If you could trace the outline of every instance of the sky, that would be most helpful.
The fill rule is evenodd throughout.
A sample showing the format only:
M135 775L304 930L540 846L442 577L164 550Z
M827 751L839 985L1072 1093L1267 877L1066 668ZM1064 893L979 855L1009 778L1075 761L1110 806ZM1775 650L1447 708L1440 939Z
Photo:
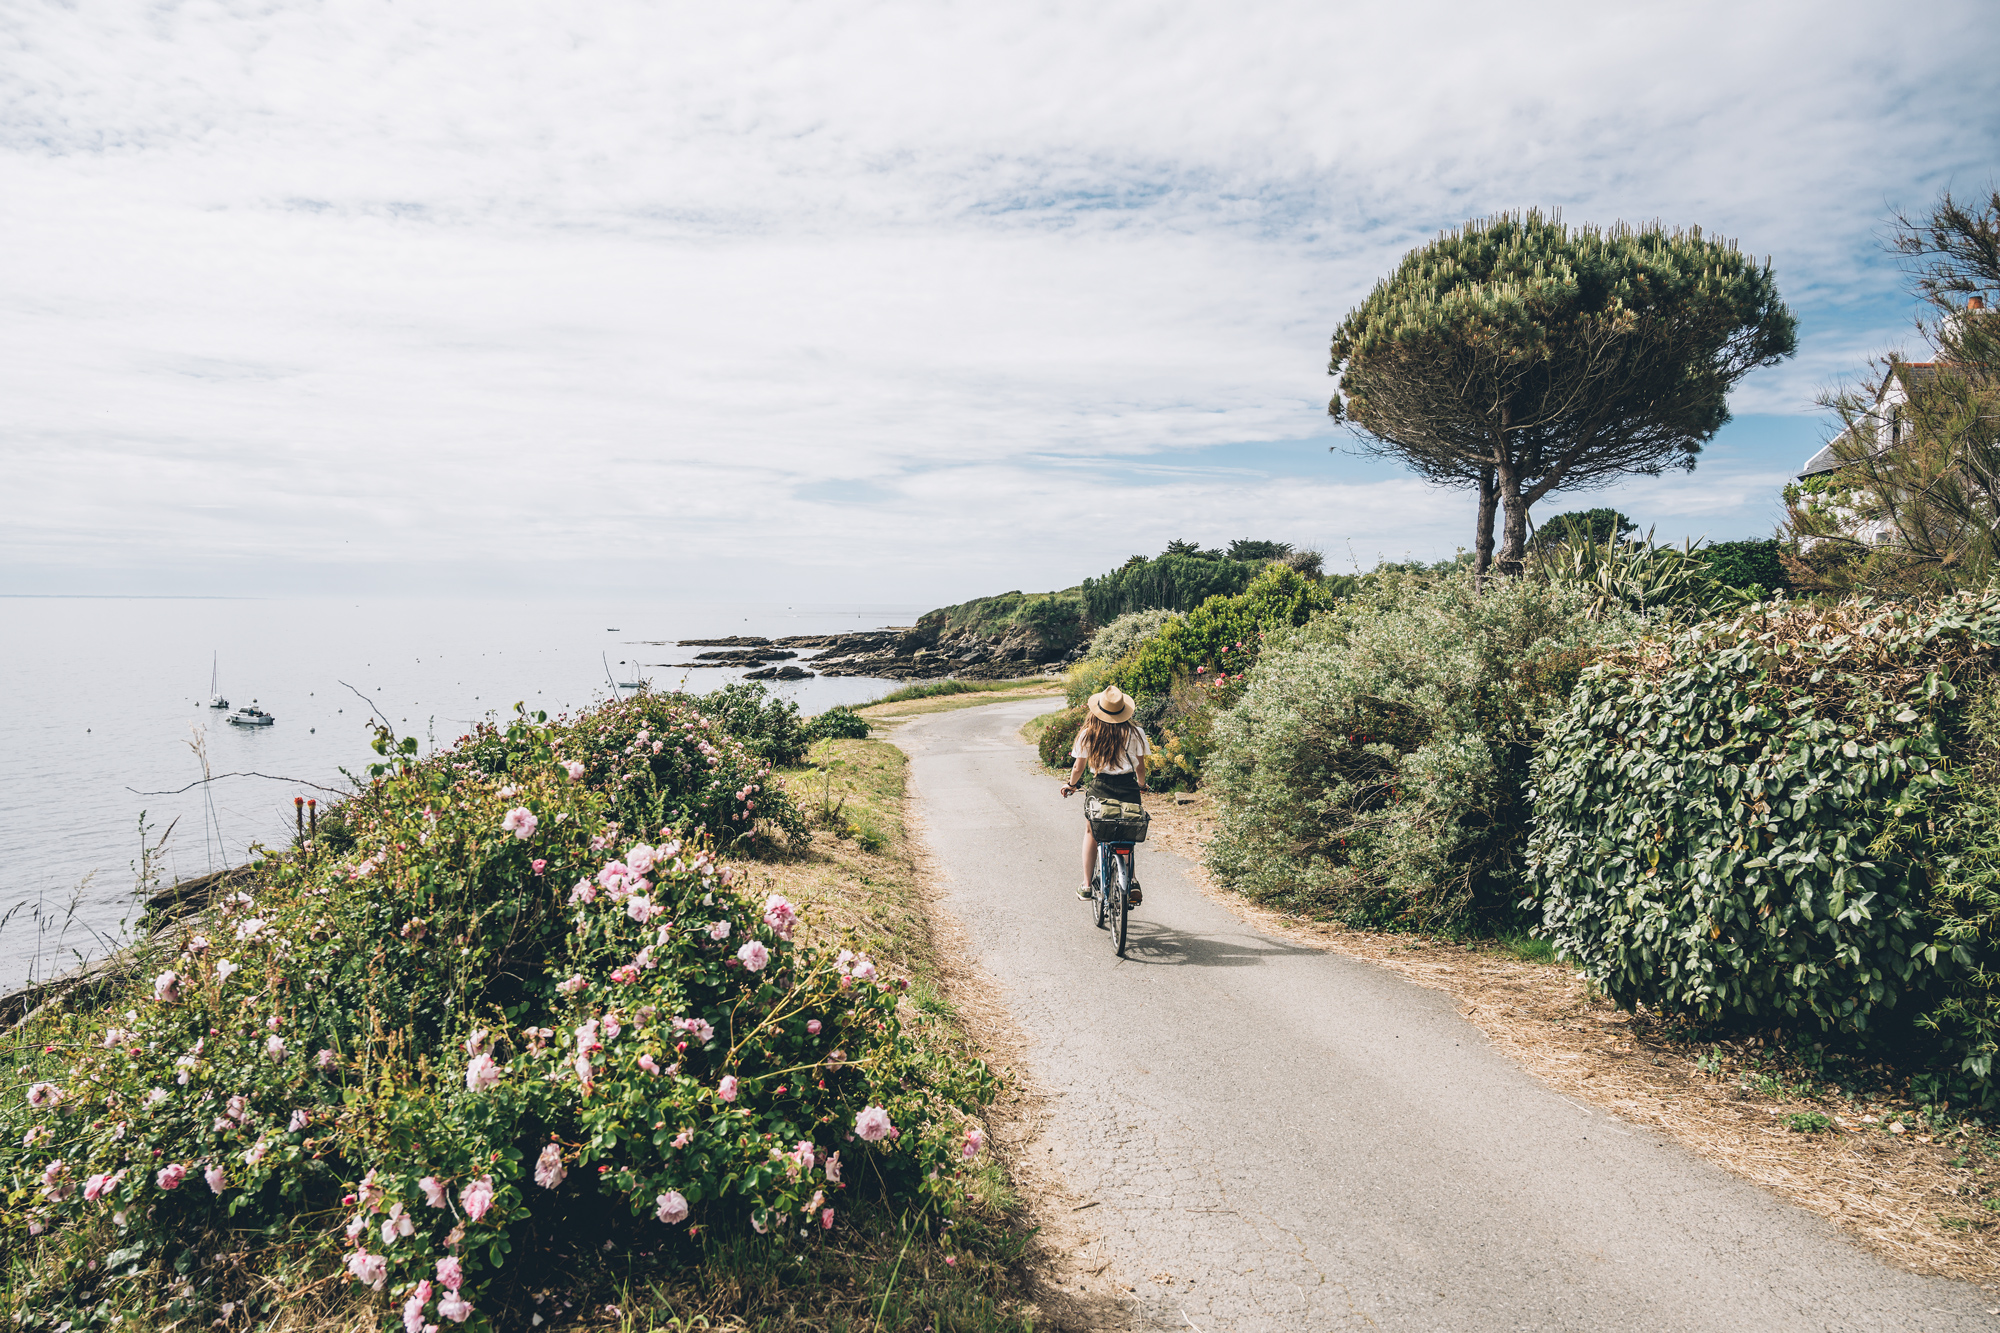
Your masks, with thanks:
M949 602L992 591L1062 587L1173 540L1276 539L1323 550L1332 569L1447 556L1471 542L1473 501L1364 454L1325 414L1329 333L1403 253L1470 217L1538 205L1575 222L1698 225L1770 260L1802 327L1798 357L1744 379L1698 470L1542 502L1538 514L1613 503L1664 539L1768 536L1782 484L1827 434L1813 398L1911 337L1912 299L1883 243L1888 215L2000 177L1999 27L1988 4L1942 0L1906 23L1864 4L1177 4L629 3L19 0L0 9L0 339L1 593L265 596L305 592L509 597L638 589L689 596Z

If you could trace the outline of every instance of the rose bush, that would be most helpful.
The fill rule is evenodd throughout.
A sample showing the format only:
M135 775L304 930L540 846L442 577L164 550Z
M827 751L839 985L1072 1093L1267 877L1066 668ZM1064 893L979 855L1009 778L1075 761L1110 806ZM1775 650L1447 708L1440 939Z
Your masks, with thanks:
M686 707L641 696L556 725L526 716L425 761L384 735L372 782L342 811L349 855L306 847L258 863L253 886L152 939L160 959L122 1009L55 1020L16 1062L0 1158L10 1203L0 1233L9 1252L36 1257L14 1294L18 1328L215 1319L215 1307L246 1299L245 1252L259 1248L372 1302L385 1329L482 1328L607 1245L632 1261L687 1262L707 1238L822 1234L848 1217L845 1190L860 1177L880 1202L949 1206L970 1117L994 1092L990 1074L974 1061L926 1061L901 1020L898 991L867 958L807 946L789 902L750 894L713 848L783 806L765 792L760 765Z

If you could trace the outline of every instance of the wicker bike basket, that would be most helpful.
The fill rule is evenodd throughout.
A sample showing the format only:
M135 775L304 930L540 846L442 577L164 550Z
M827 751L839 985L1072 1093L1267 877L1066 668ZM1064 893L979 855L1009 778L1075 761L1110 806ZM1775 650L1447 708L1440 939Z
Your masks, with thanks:
M1092 797L1087 799L1086 814L1092 834L1098 841L1139 843L1146 840L1150 816L1137 801L1123 802Z

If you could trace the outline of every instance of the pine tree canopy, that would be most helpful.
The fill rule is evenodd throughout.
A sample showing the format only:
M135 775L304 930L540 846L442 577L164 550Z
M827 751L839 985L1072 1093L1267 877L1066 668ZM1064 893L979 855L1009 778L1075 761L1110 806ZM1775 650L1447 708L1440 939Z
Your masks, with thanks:
M1333 336L1331 367L1339 389L1328 410L1358 428L1369 451L1398 457L1432 482L1480 488L1479 566L1488 564L1495 506L1507 512L1501 567L1516 569L1527 542L1527 508L1551 491L1587 488L1629 473L1656 475L1668 467L1691 468L1702 446L1728 418L1727 392L1745 373L1793 354L1797 328L1769 269L1743 256L1733 243L1659 225L1570 228L1555 217L1532 211L1473 221L1414 251L1349 314Z

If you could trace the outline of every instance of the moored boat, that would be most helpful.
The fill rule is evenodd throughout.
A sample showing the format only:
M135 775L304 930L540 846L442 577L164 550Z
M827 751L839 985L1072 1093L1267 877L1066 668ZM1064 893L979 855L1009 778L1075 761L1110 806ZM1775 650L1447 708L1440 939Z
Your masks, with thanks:
M274 725L275 717L263 709L253 700L252 704L240 708L229 714L226 720L229 724L237 726L266 727Z

